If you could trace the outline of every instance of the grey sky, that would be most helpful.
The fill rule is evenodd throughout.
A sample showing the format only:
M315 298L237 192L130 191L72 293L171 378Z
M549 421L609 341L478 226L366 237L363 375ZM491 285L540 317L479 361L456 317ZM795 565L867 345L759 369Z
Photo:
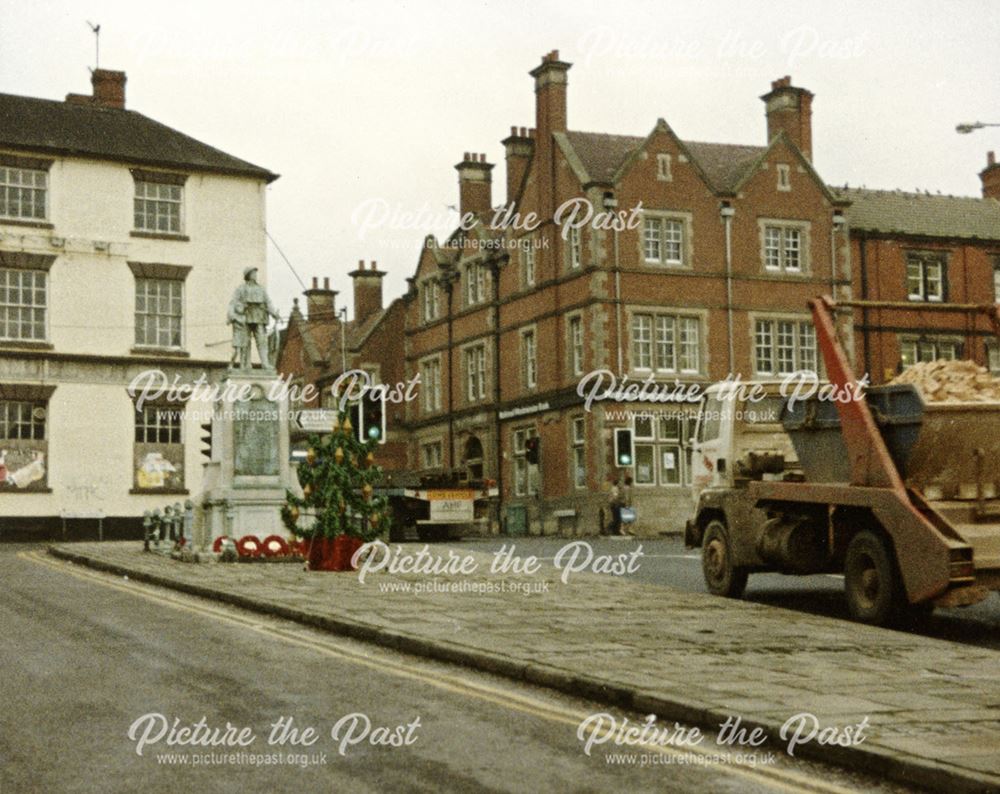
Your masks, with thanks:
M661 115L685 139L761 144L766 140L761 96L774 78L787 74L815 94L813 121L814 163L830 183L977 195L987 149L1000 149L1000 127L960 137L953 128L960 121L1000 122L998 25L1000 5L984 0L941 2L605 2L413 2L404 4L308 2L4 2L0 3L0 91L49 98L88 91L95 42L84 20L101 23L101 66L128 72L127 106L283 175L268 191L269 229L304 279L327 275L346 298L351 290L347 274L362 257L387 270L386 300L402 293L426 232L445 234L458 218L445 207L457 203L456 164L464 151L485 151L494 169L494 204L504 200L503 139L512 125L533 126L534 98L529 70L552 48L571 63L568 112L570 129L646 135ZM425 210L437 218L436 228L371 230L363 237L352 217L366 200L398 213ZM284 316L300 287L273 248L269 249L269 287Z

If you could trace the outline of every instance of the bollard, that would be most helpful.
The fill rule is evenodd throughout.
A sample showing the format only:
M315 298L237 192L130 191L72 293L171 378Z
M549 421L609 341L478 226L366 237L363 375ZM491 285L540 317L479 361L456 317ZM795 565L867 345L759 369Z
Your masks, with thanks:
M143 515L144 543L144 552L150 552L150 533L153 525L151 511L146 510Z
M159 549L162 536L163 528L159 509L154 509L151 517L153 538L156 549Z
M193 512L194 505L191 499L187 499L184 504L184 510L183 521L185 545L194 552L193 535Z
M173 505L174 527L174 537L175 547L183 538L183 509L181 504L178 502Z

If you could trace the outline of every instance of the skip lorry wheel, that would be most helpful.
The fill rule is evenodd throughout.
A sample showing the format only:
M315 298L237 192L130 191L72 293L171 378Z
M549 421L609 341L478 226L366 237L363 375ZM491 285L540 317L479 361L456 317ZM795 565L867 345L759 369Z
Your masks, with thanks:
M876 533L866 530L855 535L848 546L845 561L845 592L849 610L853 618L861 622L877 625L886 625L896 617L905 601L902 585L897 572L894 556L888 543Z
M702 545L702 565L704 577L708 590L714 595L733 598L741 597L747 584L748 574L747 569L733 565L733 554L728 532L722 521L714 520L706 525Z

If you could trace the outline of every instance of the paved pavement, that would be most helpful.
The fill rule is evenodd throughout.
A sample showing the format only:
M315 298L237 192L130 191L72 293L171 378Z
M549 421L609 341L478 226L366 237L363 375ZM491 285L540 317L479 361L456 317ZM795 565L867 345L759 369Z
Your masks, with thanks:
M0 613L4 641L0 646L0 789L4 794L78 792L355 792L701 791L766 794L821 781L818 791L899 793L908 790L806 761L784 758L765 766L678 764L684 753L619 752L600 745L588 757L576 735L578 723L606 707L531 685L391 651L293 623L57 561L39 549L25 550L0 547L0 576L5 584ZM148 713L224 729L227 723L252 730L255 740L240 749L173 745L156 738L158 716L139 723L137 740L152 726L150 741L141 747L128 735L131 725ZM356 731L342 756L330 732L345 716L361 712L375 726L405 727L402 747L371 745ZM271 725L282 717L291 730L315 729L319 734L310 745L270 742ZM616 711L616 718L642 720L641 715Z
M844 747L815 740L796 747L796 755L842 764L939 791L1000 791L1000 657L993 651L744 602L729 601L609 576L573 574L564 582L551 562L532 575L490 574L486 555L472 555L479 568L471 575L371 574L362 585L357 574L305 573L297 565L188 565L140 552L138 544L70 544L51 549L56 556L311 624L341 634L555 688L582 697L709 727L736 717L777 739L784 724L797 714L813 715L827 738L847 741L846 728L867 722L863 742ZM402 548L403 555L415 553L418 545Z
M830 574L793 576L776 573L750 574L745 599L753 602L843 619L850 619L844 594L843 576ZM643 543L644 555L642 565L630 578L652 584L664 585L695 593L706 593L699 549L686 549L681 538L640 539L590 538L596 553L619 553L629 548L629 544ZM917 620L906 626L906 630L928 636L1000 650L1000 594L992 594L986 600L969 607L936 610L932 617ZM567 541L557 537L515 538L518 553L550 560ZM512 542L511 538L463 539L460 547L491 553Z

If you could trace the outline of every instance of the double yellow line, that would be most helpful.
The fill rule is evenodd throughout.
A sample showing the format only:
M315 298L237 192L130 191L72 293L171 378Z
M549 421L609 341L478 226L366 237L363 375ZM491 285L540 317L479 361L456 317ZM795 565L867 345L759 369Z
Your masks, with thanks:
M385 658L357 652L333 640L308 638L239 614L234 610L222 610L200 600L191 604L192 597L182 597L145 585L121 580L112 575L89 571L71 563L58 561L41 552L18 552L19 558L95 584L154 602L242 628L261 635L400 678L419 682L437 689L473 698L555 723L572 726L575 734L577 728L590 714L581 710L554 705L513 691L482 684L452 673L438 672L428 675ZM822 794L853 794L853 790L774 766L758 767L735 763L711 765L713 771L744 778L773 788L791 792L816 792ZM709 756L720 754L697 747L680 749L650 743L617 748L622 753L640 751L679 756L694 754ZM622 764L624 769L641 767Z

